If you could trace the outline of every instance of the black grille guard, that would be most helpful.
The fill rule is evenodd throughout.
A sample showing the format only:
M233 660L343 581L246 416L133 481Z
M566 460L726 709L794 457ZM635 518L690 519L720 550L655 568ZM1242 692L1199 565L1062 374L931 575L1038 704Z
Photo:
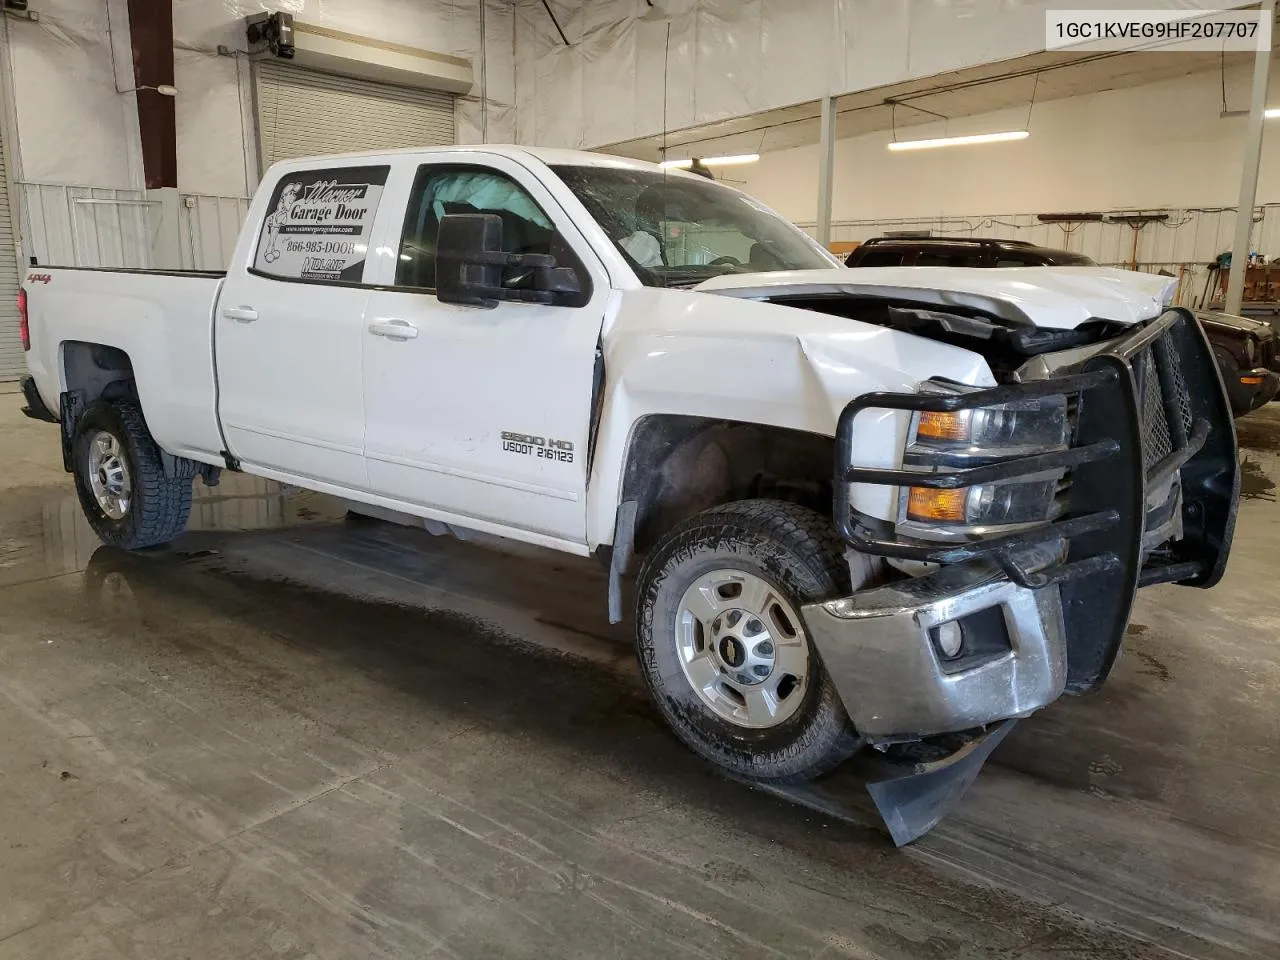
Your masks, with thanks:
M997 563L1009 578L1028 589L1061 586L1069 649L1068 689L1084 691L1101 683L1113 663L1137 588L1165 581L1209 588L1222 577L1233 534L1240 484L1234 425L1218 369L1201 327L1187 310L1175 307L1084 360L1055 367L1053 354L1045 358L1050 377L960 394L870 393L854 399L840 413L836 435L835 518L838 531L854 549L871 555L946 564L983 558ZM935 472L846 466L854 461L854 420L868 409L945 412L1059 395L1075 397L1076 423L1071 446L1065 450L995 460L973 467ZM1054 469L1070 470L1069 511L1054 522L1018 532L959 542L926 541L898 535L892 525L853 511L850 485L859 483L951 489L1027 476ZM1148 491L1162 489L1177 473L1181 484L1182 536L1144 555L1142 540L1149 519ZM1028 549L1055 541L1067 541L1066 558L1042 570L1027 563ZM1140 380L1152 370L1159 378L1159 393ZM1154 423L1161 430L1159 445L1146 444ZM1140 398L1159 396L1144 407Z

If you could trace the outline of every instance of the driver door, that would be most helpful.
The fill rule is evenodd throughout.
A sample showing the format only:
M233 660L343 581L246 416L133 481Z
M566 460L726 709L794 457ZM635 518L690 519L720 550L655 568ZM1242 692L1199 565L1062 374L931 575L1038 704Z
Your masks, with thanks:
M366 423L365 453L371 488L435 516L465 525L469 519L527 531L528 538L585 544L587 460L597 348L609 287L604 268L553 198L527 169L508 158L458 153L401 173L412 182L402 224L384 236L384 246L397 253L384 261L390 275L370 294L363 361ZM492 309L441 303L435 296L435 250L440 218L453 213L492 213L503 219L505 250L517 253L552 253L560 264L576 266L583 292L576 307L502 301Z

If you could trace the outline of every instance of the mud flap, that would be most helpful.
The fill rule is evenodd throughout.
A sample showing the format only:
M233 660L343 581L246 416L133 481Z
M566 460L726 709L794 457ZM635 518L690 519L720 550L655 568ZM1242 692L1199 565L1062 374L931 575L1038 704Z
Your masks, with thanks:
M980 737L974 739L943 759L914 764L899 776L867 783L866 788L895 844L900 847L912 842L927 833L955 807L980 772L987 759L1018 721L1010 719L994 726Z

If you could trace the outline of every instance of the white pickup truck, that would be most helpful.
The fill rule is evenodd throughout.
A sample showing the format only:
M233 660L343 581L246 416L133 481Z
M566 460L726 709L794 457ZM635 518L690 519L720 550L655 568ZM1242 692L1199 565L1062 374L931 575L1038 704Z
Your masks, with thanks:
M29 347L28 412L58 423L84 511L103 541L132 549L162 544L183 532L197 475L214 484L221 469L245 471L380 509L599 558L610 568L610 614L620 620L623 578L635 569L638 660L661 713L690 748L741 776L788 782L827 771L858 749L981 731L1103 682L1115 658L1137 587L1162 581L1209 587L1223 575L1239 493L1234 427L1212 356L1192 316L1168 305L1168 280L1110 269L846 269L800 231L747 195L700 177L608 156L491 145L329 157L276 164L261 183L226 275L31 266L22 285Z

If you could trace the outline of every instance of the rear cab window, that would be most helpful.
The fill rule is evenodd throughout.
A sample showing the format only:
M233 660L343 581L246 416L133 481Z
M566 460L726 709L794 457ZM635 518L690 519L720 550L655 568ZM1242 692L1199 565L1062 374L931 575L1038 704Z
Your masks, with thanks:
M273 190L261 230L251 272L278 280L321 283L362 283L371 234L389 170L387 165L307 169L284 174Z

